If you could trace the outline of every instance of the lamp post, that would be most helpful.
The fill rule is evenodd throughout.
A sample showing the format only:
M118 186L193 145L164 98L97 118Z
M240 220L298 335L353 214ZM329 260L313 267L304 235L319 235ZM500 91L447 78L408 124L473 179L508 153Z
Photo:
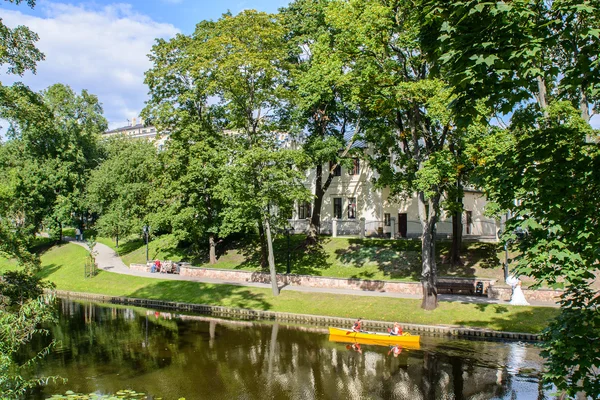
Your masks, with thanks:
M148 225L144 225L143 228L143 232L145 236L146 246L146 263L148 263L149 257L148 241L150 226Z
M291 272L291 264L290 243L290 235L294 233L294 228L295 227L291 226L285 228L285 232L287 237L287 264L286 273L289 275Z

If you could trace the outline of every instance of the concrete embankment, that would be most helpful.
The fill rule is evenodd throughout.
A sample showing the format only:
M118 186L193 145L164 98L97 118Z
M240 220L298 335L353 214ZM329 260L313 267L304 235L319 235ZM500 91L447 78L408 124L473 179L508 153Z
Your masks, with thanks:
M145 299L111 296L98 294L61 291L56 291L59 297L70 300L84 300L114 304L129 305L133 306L203 314L220 317L255 320L270 320L323 327L330 326L351 326L354 321L348 318L256 310L229 307ZM540 341L542 336L536 334L498 331L482 328L476 328L453 326L427 325L401 323L403 330L416 334L440 336L448 336L497 340ZM386 332L391 322L368 320L363 320L365 328L371 331Z

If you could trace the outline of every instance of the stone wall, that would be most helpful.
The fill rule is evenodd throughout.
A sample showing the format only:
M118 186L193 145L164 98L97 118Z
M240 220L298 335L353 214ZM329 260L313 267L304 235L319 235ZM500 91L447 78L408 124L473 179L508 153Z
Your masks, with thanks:
M412 295L419 299L422 295L422 287L420 282L406 282L352 279L297 275L277 274L278 285L300 286L321 288L398 293ZM235 270L192 267L188 264L180 266L180 276L215 279L243 283L249 282L270 284L270 274L265 272L255 272ZM463 281L483 283L483 292L488 298L493 299L509 301L512 292L510 287L500 286L495 286L495 280L472 278L455 278L445 277L437 280L441 282ZM556 302L562 291L546 289L533 290L523 289L527 301ZM143 264L130 264L131 269L149 272L150 268Z
M387 292L413 295L420 298L422 295L422 287L420 282L407 282L353 279L298 275L289 275L277 274L278 285L303 286L308 287L338 289L365 291ZM270 283L270 274L263 272L254 272L234 270L205 268L200 268L188 266L182 266L180 270L180 275L185 276L218 279L235 282L245 282ZM474 282L482 281L484 284L484 293L487 293L487 289L495 281L483 279L467 278L462 279L458 278L440 278L439 281L465 281Z
M559 298L563 293L563 290L543 289L532 290L528 289L523 289L523 293L527 301L553 302L557 302ZM509 301L511 297L512 291L511 287L501 286L492 286L488 292L488 297L492 299L502 300Z
M151 272L151 267L146 264L130 264L130 269L145 272Z
M422 294L422 288L420 282L403 282L336 278L298 275L287 275L277 274L277 280L279 285L301 286L321 288L326 288L367 291L389 292L415 295L420 297ZM270 283L270 273L206 268L202 268L182 266L180 270L180 275L185 276L218 279L236 282L247 282Z

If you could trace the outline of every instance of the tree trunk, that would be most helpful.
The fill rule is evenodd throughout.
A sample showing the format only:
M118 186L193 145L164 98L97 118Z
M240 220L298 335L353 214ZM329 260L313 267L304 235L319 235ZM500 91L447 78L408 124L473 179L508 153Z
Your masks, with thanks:
M314 198L311 217L308 235L306 240L312 243L316 243L320 232L320 220L322 203L324 192L322 186L322 173L323 167L319 164L316 168L315 194L315 198Z
M589 122L590 118L589 107L588 102L588 98L586 93L585 88L581 87L580 90L580 109L582 118L587 122Z
M332 182L334 176L333 171L337 165L337 163L330 172L327 178L323 184L323 169L322 165L318 165L316 169L315 196L311 218L309 233L307 237L308 242L316 243L318 236L320 233L320 224L321 210L324 196Z
M271 279L272 289L274 297L275 296L279 295L279 290L277 282L277 276L275 268L272 242L269 218L265 216L264 221L268 251L268 261Z
M429 201L429 215L427 215L425 207L425 197L423 192L418 192L418 205L419 215L423 231L422 236L422 269L421 280L423 292L422 308L426 310L432 310L437 308L437 276L435 254L435 230L437 218L437 211L438 201Z
M453 230L452 235L452 243L450 255L450 262L451 266L462 266L463 264L461 259L462 237L462 216L463 190L462 185L459 178L457 182L456 204L460 205L455 212L452 217Z
M453 230L452 237L452 244L450 254L450 264L453 266L462 266L463 264L461 258L462 236L462 214L460 211L456 211L452 217Z
M115 247L118 248L119 235L117 232L116 236L115 241L116 239L116 243Z
M214 233L210 233L212 234L209 234L209 262L212 266L212 264L216 264L216 244L215 237Z
M265 268L268 264L267 258L268 258L267 244L266 242L265 233L261 220L258 224L259 235L260 249L260 264L262 268Z
M538 103L545 117L549 116L548 115L547 106L547 91L546 87L545 78L542 76L538 76L537 79L538 89L538 93L537 95L538 99Z

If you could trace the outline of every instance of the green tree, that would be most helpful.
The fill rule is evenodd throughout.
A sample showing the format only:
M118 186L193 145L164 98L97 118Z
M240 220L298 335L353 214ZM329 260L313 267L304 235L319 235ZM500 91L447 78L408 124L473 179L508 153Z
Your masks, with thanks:
M223 173L227 158L223 137L223 127L225 123L222 106L209 104L209 71L194 58L195 49L201 42L191 37L179 35L170 41L158 40L150 56L153 66L146 74L146 82L150 89L150 99L142 114L162 131L170 134L164 152L160 155L163 171L154 198L160 213L155 213L154 224L172 232L178 240L193 244L200 240L208 239L209 259L211 264L216 263L216 247L220 234L222 204L214 194ZM203 22L207 29L213 23Z
M517 272L536 278L538 284L564 284L565 292L561 300L561 313L545 333L544 354L547 358L546 379L572 397L580 390L592 397L600 396L600 386L597 373L600 362L596 344L600 338L600 325L598 319L598 294L589 287L598 272L598 236L600 231L595 216L598 194L598 146L588 139L599 136L588 125L591 110L598 108L598 47L600 4L596 1L521 1L495 3L472 1L449 2L427 1L426 29L429 34L428 51L431 57L439 57L457 96L454 106L464 115L478 116L473 103L483 101L497 113L513 113L509 130L497 130L478 145L484 151L475 157L482 183L498 214L508 212L514 217L508 220L504 239L516 244L521 253L517 260ZM514 232L517 227L527 234L519 240Z
M294 166L298 156L294 150L278 150L277 131L282 128L282 116L289 101L289 93L285 85L289 72L288 52L284 42L284 29L277 16L253 11L245 11L234 17L227 14L215 23L199 23L193 37L197 44L193 54L198 69L203 71L208 78L207 95L214 97L224 114L230 151L229 156L230 167L227 171L220 197L229 206L225 216L227 225L248 226L253 223L259 229L263 266L267 261L271 271L274 294L278 294L271 237L272 217L276 207L282 213L293 200L307 200L304 187L296 183L297 171ZM285 190L282 183L285 178L290 190ZM236 176L237 181L229 185L231 176ZM241 185L246 187L246 191L236 189ZM273 191L274 186L280 191Z
M152 210L151 201L153 189L156 185L157 175L160 168L157 161L157 150L152 143L145 141L137 141L124 138L114 138L105 143L107 156L100 166L91 172L85 199L91 211L98 214L96 225L99 233L116 239L117 245L119 236L124 237L133 233L140 233L143 225L148 222L149 216Z
M403 197L417 195L418 211L422 229L422 263L423 309L433 309L437 307L437 272L435 254L436 225L440 217L442 196L449 188L454 187L457 177L457 163L447 144L463 131L453 129L453 116L447 107L454 99L448 86L435 71L435 62L426 59L420 40L421 34L419 4L413 1L334 1L328 8L328 18L338 31L335 46L342 53L345 60L345 69L352 70L353 95L365 120L363 130L373 152L369 161L379 174L377 185L389 188L392 196Z
M308 236L308 243L315 243L320 230L321 210L324 196L333 181L335 169L345 162L344 166L350 166L347 156L359 132L355 130L350 139L348 137L358 117L356 107L351 101L352 80L344 67L343 61L334 50L335 36L337 31L326 18L325 12L331 0L296 0L281 11L283 23L287 32L286 39L291 46L290 53L294 62L289 85L293 91L292 103L294 107L291 115L292 125L307 134L303 141L303 150L311 161L311 165L315 170L315 185Z
M43 222L50 227L55 227L59 241L62 237L62 225L67 224L76 224L80 226L86 213L83 203L86 183L90 170L96 166L100 160L98 145L99 134L106 129L106 121L102 115L102 109L97 97L84 90L80 95L75 94L69 86L56 84L39 94L31 92L28 88L20 84L16 84L11 87L0 87L0 97L4 98L0 105L0 115L11 123L8 131L9 141L6 148L19 149L12 156L4 158L4 166L14 181L15 201L9 204L15 220L21 220L23 225L28 227L30 233L38 232Z
M7 72L11 74L23 75L25 71L31 71L35 73L37 62L44 60L44 54L35 47L35 44L39 39L38 35L25 26L21 26L11 29L4 25L0 18L0 66L8 65ZM32 9L35 5L35 0L28 0L27 3ZM20 4L22 0L4 0L10 3Z
M567 102L551 102L546 111L548 116L519 113L514 116L510 131L512 139L507 151L497 154L491 163L485 165L484 184L491 199L496 200L500 210L509 210L514 217L507 222L507 237L515 242L520 254L516 259L516 273L535 277L538 285L555 285L560 282L564 285L565 292L561 300L561 314L544 333L544 354L548 359L546 377L571 396L582 390L594 398L599 394L600 384L596 373L600 358L600 353L596 345L600 337L599 299L597 291L592 290L592 282L600 271L597 261L600 242L600 227L595 216L600 192L600 147L585 140L594 133L579 112ZM523 238L518 238L514 232L518 227L528 234Z

